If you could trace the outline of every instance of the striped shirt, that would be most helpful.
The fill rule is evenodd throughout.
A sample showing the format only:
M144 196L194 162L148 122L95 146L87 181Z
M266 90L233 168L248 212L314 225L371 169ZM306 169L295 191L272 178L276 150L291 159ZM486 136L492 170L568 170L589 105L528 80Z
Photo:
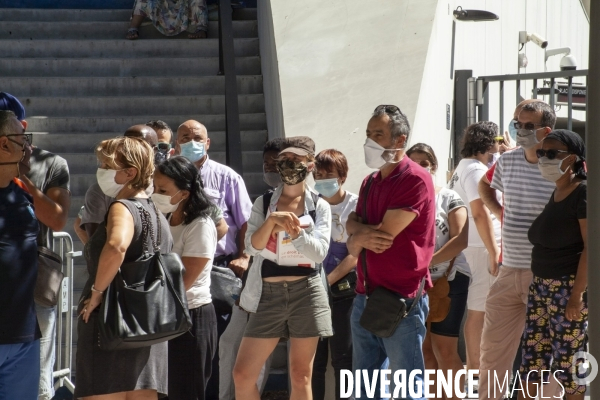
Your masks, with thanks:
M554 183L543 179L536 163L530 163L526 160L523 147L516 150L504 153L497 161L492 181L491 187L504 193L504 211L502 229L502 242L503 264L507 266L527 269L531 268L531 254L533 245L528 241L528 231L532 223L543 210L556 187Z

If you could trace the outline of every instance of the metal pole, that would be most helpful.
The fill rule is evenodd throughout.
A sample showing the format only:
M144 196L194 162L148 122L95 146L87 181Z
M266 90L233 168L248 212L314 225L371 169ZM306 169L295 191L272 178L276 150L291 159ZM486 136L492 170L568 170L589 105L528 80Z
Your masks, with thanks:
M243 177L242 149L240 131L240 123L235 58L232 15L231 0L220 0L219 7L219 33L222 65L222 69L225 79L225 108L226 130L226 164Z
M499 84L499 135L503 135L504 133L504 81L500 81Z
M533 99L537 99L537 79L533 79L533 86L532 97ZM518 103L518 98L517 100L517 105ZM516 108L516 105L515 106Z
M452 25L452 35L451 50L450 71L450 79L454 79L454 62L455 42L456 21L454 20L453 19Z
M568 121L567 128L568 130L572 130L572 82L572 77L568 77L568 109L567 107L568 113Z
M600 4L596 1L590 3L589 58L589 73L587 81L587 104L586 133L588 172L588 209L587 213L588 221L588 238L596 238L600 236L600 158L597 154L600 150L600 136L591 132L592 128L599 126L600 120ZM588 329L589 351L596 359L600 359L600 290L588 290L589 322ZM592 244L588 248L588 289L596 286L600 281L600 266L598 261L600 257L600 247ZM590 399L600 399L600 376L590 383Z

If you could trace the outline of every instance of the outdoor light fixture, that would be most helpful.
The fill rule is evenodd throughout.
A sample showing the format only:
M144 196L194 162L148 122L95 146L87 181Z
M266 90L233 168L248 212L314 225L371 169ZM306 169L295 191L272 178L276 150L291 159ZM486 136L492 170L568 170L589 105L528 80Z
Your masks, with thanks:
M455 10L453 12L454 18L459 21L469 21L473 22L486 21L491 21L498 20L499 16L494 13L488 11L480 10L463 10L460 6Z
M453 79L454 67L455 34L456 28L456 21L482 22L499 20L499 16L494 13L488 11L480 10L464 10L460 5L453 12L454 19L452 26L451 60L450 71L450 79Z

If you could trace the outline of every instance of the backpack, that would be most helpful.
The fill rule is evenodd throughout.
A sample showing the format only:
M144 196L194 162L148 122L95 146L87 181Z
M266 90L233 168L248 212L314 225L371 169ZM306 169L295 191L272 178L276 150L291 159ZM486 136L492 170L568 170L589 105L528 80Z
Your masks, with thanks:
M274 191L272 188L264 193L262 198L263 200L263 213L265 219L267 215L267 211L271 201ZM315 209L308 212L311 217L313 220L313 222L316 222L316 207L318 200L320 196L316 193L310 192L311 194L312 199L315 206Z

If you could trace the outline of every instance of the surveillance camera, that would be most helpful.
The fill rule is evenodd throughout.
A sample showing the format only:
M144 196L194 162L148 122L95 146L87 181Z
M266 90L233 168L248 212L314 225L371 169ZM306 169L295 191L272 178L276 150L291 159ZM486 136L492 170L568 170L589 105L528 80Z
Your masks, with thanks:
M560 68L562 71L571 70L576 70L577 68L577 62L575 57L571 54L567 54L561 59L560 64Z
M537 45L543 49L545 49L548 45L548 41L536 33L532 33L527 35L527 37L528 41L532 41Z

